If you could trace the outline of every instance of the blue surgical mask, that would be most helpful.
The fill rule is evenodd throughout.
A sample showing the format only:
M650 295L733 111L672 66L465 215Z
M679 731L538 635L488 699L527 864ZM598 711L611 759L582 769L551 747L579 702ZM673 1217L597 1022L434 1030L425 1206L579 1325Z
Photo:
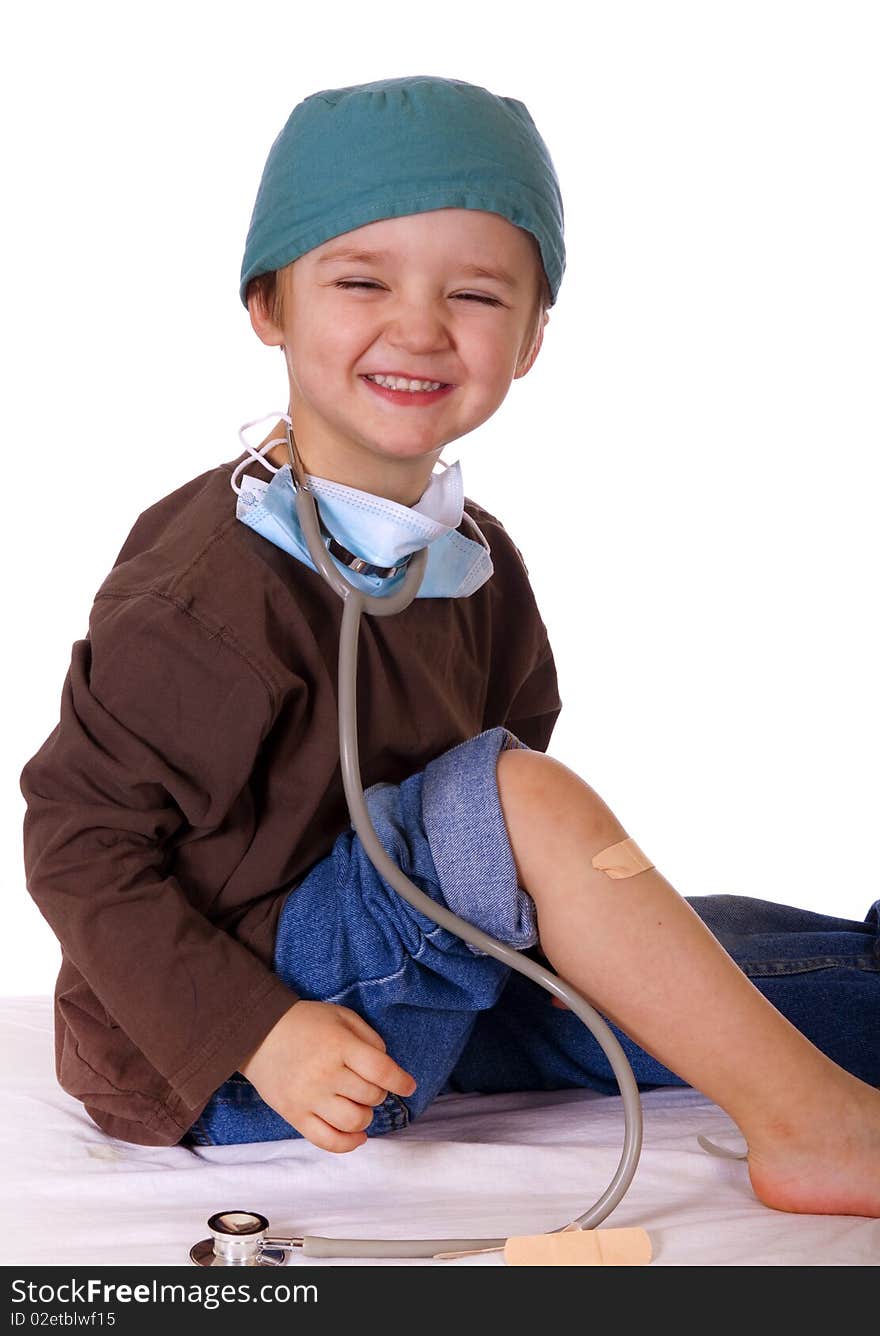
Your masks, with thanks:
M453 598L470 596L492 576L494 569L488 547L457 532L465 508L460 463L456 463L431 477L419 503L411 507L310 474L305 475L322 523L332 537L323 536L332 560L356 589L379 596L395 592L405 578L408 557L418 549L429 547L425 573L417 598ZM274 477L268 482L245 475L237 487L237 477L250 461L245 458L231 475L231 485L238 497L236 516L250 528L316 571L297 513L294 487L289 464L279 468L263 457L265 452L284 438L269 440L258 452L243 438L245 429L276 417L291 422L287 414L275 413L242 425L238 435L249 457L257 459ZM350 557L369 564L367 572L350 567Z

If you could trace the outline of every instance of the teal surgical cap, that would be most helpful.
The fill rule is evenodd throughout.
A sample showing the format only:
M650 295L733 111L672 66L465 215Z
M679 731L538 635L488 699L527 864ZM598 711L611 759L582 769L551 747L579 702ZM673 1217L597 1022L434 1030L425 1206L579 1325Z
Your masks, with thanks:
M374 221L451 207L481 210L499 214L536 237L554 305L565 267L563 203L553 161L524 103L463 81L429 76L390 79L314 93L296 106L272 145L262 174L247 237L240 278L240 297L245 307L248 281L261 274L278 270L327 240Z

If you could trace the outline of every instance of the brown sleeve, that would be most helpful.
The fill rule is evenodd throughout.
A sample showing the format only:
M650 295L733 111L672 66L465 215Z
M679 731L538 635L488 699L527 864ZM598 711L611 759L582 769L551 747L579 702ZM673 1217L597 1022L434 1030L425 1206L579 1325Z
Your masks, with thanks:
M222 633L211 632L175 602L152 593L95 603L89 638L76 642L63 691L59 724L21 774L25 802L24 850L28 889L68 956L106 1010L150 1062L192 1106L204 1101L253 1051L296 997L247 947L216 926L188 900L185 888L166 871L169 842L179 835L194 839L217 828L242 790L273 717L273 700L261 677Z
M551 647L545 636L537 662L512 701L505 723L506 727L531 749L546 752L557 720L562 708L558 690L556 667Z

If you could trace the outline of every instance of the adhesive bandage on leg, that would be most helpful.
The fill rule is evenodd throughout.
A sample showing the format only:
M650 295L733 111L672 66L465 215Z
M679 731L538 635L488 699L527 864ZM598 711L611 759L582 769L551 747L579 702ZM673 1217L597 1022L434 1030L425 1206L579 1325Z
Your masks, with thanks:
M640 849L632 838L627 838L601 851L592 857L592 866L606 873L609 878L616 879L628 878L655 866Z

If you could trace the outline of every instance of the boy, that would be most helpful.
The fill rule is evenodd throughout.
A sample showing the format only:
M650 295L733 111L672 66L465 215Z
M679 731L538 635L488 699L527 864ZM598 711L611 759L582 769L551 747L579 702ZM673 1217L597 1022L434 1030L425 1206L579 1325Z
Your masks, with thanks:
M694 1083L727 1109L748 1139L751 1180L762 1201L782 1209L880 1215L880 1137L877 908L862 925L724 896L685 903L647 860L614 878L592 861L628 836L592 788L544 754L560 709L552 651L518 550L493 515L463 497L459 466L432 473L445 445L484 423L535 359L564 268L562 203L551 159L523 103L457 81L417 76L316 93L297 106L269 152L248 235L239 289L258 337L285 353L290 405L260 448L191 482L141 515L94 603L88 638L75 644L57 729L23 771L28 888L64 946L55 1004L58 1078L105 1131L140 1144L218 1144L299 1136L336 1153L406 1124L444 1090L613 1085L585 1027L531 984L438 927L381 882L348 824L337 754L335 671L342 603L314 570L298 529L287 455L295 447L317 498L331 555L362 588L391 592L411 551L430 544L425 584L405 613L362 623L359 668L360 767L380 842L421 888L475 925L523 950L535 949L617 1024L641 1085ZM815 947L825 962L821 1005L800 968L778 970ZM764 980L749 951L771 940L774 966ZM462 527L465 508L486 536L488 551Z

